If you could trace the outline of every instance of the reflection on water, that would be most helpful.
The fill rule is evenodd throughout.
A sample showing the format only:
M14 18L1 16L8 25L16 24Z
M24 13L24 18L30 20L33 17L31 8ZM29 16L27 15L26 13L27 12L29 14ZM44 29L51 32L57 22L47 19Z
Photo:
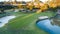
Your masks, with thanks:
M7 23L8 23L9 20L15 18L15 16L8 16L0 18L0 27L2 27Z
M60 34L60 26L54 24L54 25L51 24L51 20L47 19L40 21L37 22L37 26L46 31L50 33L51 34Z
M60 15L58 14L59 15L55 15L57 16L52 19L53 21L52 25L53 24L55 24L60 26Z

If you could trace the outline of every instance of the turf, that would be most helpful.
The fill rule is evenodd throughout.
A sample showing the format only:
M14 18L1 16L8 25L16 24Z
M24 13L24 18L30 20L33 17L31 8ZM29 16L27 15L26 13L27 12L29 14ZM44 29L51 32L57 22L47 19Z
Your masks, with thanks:
M49 33L41 29L40 29L36 26L36 22L38 19L38 17L43 16L49 16L49 17L53 16L54 13L52 12L43 12L38 14L36 13L27 13L15 12L17 13L12 12L13 15L18 16L16 18L9 21L9 23L4 26L5 27L0 28L0 33L3 34L49 34Z

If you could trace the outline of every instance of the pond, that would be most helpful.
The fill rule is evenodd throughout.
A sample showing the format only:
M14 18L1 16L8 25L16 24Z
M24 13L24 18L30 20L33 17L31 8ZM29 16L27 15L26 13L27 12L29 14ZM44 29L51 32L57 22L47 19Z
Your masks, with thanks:
M0 18L0 27L3 27L6 23L10 22L8 21L10 20L16 17L17 16L7 16Z
M60 34L60 26L55 24L54 25L51 23L51 19L45 19L43 20L39 20L36 22L37 26L43 30L44 30L50 33L51 34Z

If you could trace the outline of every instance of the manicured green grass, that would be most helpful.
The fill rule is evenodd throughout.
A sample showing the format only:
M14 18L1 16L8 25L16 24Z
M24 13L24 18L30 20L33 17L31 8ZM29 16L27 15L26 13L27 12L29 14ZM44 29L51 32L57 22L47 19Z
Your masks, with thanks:
M36 21L37 21L39 16L49 16L49 17L53 16L53 12L43 12L39 14L35 13L28 13L30 14L26 13L16 12L18 13L14 13L12 14L18 16L14 19L10 20L8 24L5 25L5 27L1 28L0 31L1 34L48 34L48 32L43 31L45 30L39 29L36 25ZM21 16L20 17L20 15L21 15Z

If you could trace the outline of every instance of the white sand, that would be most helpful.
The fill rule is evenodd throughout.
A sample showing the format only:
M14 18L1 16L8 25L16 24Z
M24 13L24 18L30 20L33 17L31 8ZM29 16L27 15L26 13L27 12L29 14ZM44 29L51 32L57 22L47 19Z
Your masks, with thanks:
M17 16L8 16L0 18L0 23L1 21L0 26L1 27L3 27L6 23L10 22L8 21L10 20L16 17Z
M39 19L44 19L49 17L47 16L43 16L39 17Z

